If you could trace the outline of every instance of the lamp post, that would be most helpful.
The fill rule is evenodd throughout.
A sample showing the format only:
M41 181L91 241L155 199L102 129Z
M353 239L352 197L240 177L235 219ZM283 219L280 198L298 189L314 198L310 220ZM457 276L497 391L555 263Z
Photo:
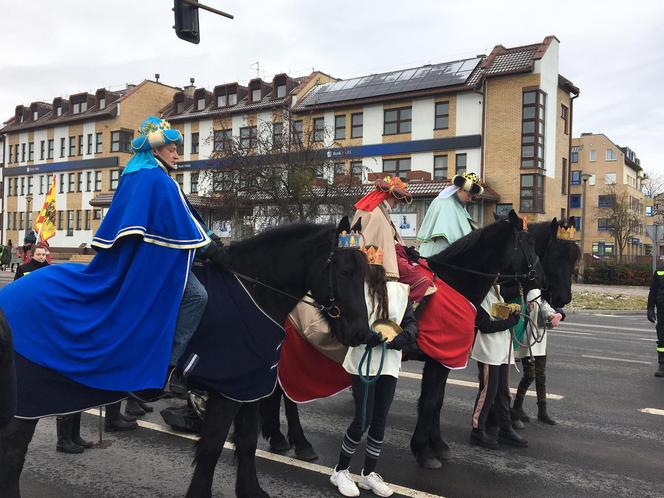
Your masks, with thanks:
M585 260L585 237L586 215L586 207L587 185L588 180L592 175L585 173L581 173L582 185L582 205L581 228L581 255L582 255L579 267L579 274L581 282L585 281L584 280Z
M26 197L26 224L24 238L26 237L29 232L31 225L30 220L31 206L33 199L32 195L28 194Z

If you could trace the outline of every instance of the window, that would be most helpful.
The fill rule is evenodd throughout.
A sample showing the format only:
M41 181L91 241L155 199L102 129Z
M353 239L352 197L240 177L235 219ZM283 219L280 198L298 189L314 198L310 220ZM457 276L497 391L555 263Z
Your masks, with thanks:
M544 131L546 94L539 90L531 90L523 93L522 110L521 156L521 168L544 168Z
M94 209L93 212L93 220L101 220L101 209Z
M198 192L198 188L199 174L197 173L191 173L190 180L190 193L195 194L199 193Z
M12 163L12 155L13 149L11 145L9 145L8 150L8 164Z
M94 172L95 178L95 182L94 191L97 192L101 191L102 187L102 171L96 171Z
M455 170L457 175L462 175L466 173L467 167L467 154L463 153L465 154L456 154L455 162L456 162L455 166Z
M21 145L21 161L24 162L25 162L26 158L26 145L27 144L23 143Z
M60 139L60 158L64 158L65 157L66 145L66 140L64 137Z
M411 133L411 107L406 108L384 110L384 134L388 135L406 133Z
M110 178L109 189L112 191L117 189L118 184L120 177L120 170L114 169L110 171Z
M197 110L202 111L200 110L204 110L206 105L205 98L199 98L197 101Z
M87 101L85 101L80 103L80 108L81 112L83 112L87 110Z
M616 200L615 195L599 195L598 198L598 207L601 208L612 208L615 206L615 202Z
M92 187L92 172L90 171L89 170L86 174L86 192L90 192Z
M231 147L232 137L232 129L227 129L225 130L214 130L214 138L213 151L221 151L226 150Z
M39 120L38 119L39 117L38 112L39 111L33 111L33 119L32 117L33 121Z
M281 148L283 145L283 125L282 121L277 123L273 123L272 128L272 148Z
M580 209L581 207L581 195L579 194L570 194L569 199L570 205L570 209Z
M577 171L571 171L571 177L570 184L573 185L581 185L581 171L575 170Z
M335 176L338 176L345 175L346 171L345 170L345 163L343 162L336 162L338 163L334 163L334 172Z
M252 102L259 102L261 99L261 88L252 90Z
M574 219L575 223L575 227L576 231L581 231L582 219L580 216L575 216Z
M608 243L600 241L601 242L593 242L592 251L593 255L600 256L614 256L614 243Z
M72 114L76 114L80 113L81 109L80 103L72 103Z
M589 153L589 160L592 162L596 161L596 150L590 150Z
M405 177L407 172L409 172L411 167L411 158L406 158L402 159L383 159L383 172L388 174L392 176Z
M7 195L8 197L12 195L12 188L13 178L8 178L6 183L7 187Z
M77 176L77 182L76 180L77 188L76 192L82 192L83 182L83 174L82 172L78 172L76 176Z
M345 139L346 133L346 115L341 115L339 116L335 116L335 125L334 140L341 140Z
M70 193L74 192L75 186L75 173L68 173L68 187L67 192Z
M58 117L62 115L62 108L63 107L59 106L57 107L56 108L56 116Z
M363 179L363 174L364 170L363 166L362 161L351 161L350 166L351 175L361 180Z
M229 106L236 105L237 103L237 94L235 93L228 95L228 104Z
M449 102L440 102L435 104L435 124L434 129L449 129Z
M571 163L578 163L578 161L579 151L573 149L571 155Z
M25 177L21 177L20 180L20 194L21 196L25 195Z
M46 145L46 141L42 140L41 142L40 140L40 160L44 160L45 156Z
M192 133L191 136L191 154L198 154L199 152L199 133Z
M81 210L76 210L76 222L75 229L77 230L81 230L82 214Z
M20 211L22 212L19 212L19 230L23 230L24 226L24 212Z
M51 160L54 156L54 139L49 139L47 142L47 159Z
M99 99L99 108L100 110L105 108L106 106L106 99L103 97Z
M616 183L616 173L606 173L605 176L605 184L608 185L615 185Z
M227 104L227 99L226 95L218 95L217 98L217 107L225 107Z
M32 195L33 191L33 178L32 176L28 176L27 179L27 195Z
M84 230L90 230L91 228L91 222L90 224L91 218L91 211L89 210L85 210L85 215Z
M531 212L544 213L544 175L538 174L522 174L521 177L520 204L520 212Z
M13 215L13 228L16 229L17 229L17 212L14 212Z
M60 174L59 177L59 193L64 193L65 181L65 174Z
M115 131L111 132L111 152L131 152L131 141L133 136L133 132L123 130L121 131Z
M291 139L297 143L302 143L303 123L302 119L291 123Z
M561 189L561 194L565 195L567 193L568 171L568 167L567 160L566 158L562 158L562 162Z
M57 211L58 218L57 225L57 229L59 230L63 230L64 224L64 215L63 211Z
M565 105L561 104L561 119L563 120L564 126L564 134L568 134L568 109Z
M509 213L513 208L513 204L509 203L505 203L501 204L500 203L496 205L496 215L503 217L503 216L507 216Z
M28 145L28 161L33 161L34 159L34 142L30 142Z
M610 218L598 218L598 231L611 231L614 227L614 220Z
M180 173L179 173L175 175L175 178L176 182L180 188L181 189L183 189L184 185L184 174Z
M72 210L68 210L67 213L67 219L66 236L73 236L74 222L74 211Z
M277 98L281 98L285 97L286 93L286 85L278 85L276 89L276 96Z
M314 142L323 142L325 135L325 129L324 118L315 118L313 122L314 128L314 134L313 138Z
M87 137L87 153L88 155L92 154L92 139L93 135L92 134L88 134Z
M95 153L102 153L103 149L103 136L101 132L97 132L99 133L96 133L96 138Z
M448 177L448 157L446 154L441 156L434 156L434 160L433 177L434 180L447 179Z
M363 113L356 113L351 115L351 138L361 138L363 135Z
M252 149L256 148L257 144L257 126L247 127L240 128L240 147L243 149Z
M83 135L79 135L78 140L78 155L81 156L83 155L84 151L84 137Z
M69 137L69 151L68 156L71 157L75 155L76 143L76 137Z
M182 156L184 153L184 143L182 142L180 142L176 144L176 151L178 155L178 156Z
M606 151L606 161L616 161L616 155L615 150L611 148L607 148Z
M182 113L184 109L184 102L180 101L181 102L176 102L176 104L175 109L176 113Z

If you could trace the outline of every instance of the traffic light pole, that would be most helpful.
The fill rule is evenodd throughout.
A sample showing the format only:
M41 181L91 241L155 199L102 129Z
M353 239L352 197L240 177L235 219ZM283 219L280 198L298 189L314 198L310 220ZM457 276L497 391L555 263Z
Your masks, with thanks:
M194 0L180 0L181 2L210 12L230 19L234 19L234 15L219 10L205 5L198 2Z

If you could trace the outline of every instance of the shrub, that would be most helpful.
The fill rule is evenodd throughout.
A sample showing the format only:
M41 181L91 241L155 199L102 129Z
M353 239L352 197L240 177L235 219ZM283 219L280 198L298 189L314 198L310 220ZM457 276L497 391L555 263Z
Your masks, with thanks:
M586 267L584 271L584 283L595 284L620 285L649 286L652 276L652 268L648 265L632 264L599 263L595 265Z

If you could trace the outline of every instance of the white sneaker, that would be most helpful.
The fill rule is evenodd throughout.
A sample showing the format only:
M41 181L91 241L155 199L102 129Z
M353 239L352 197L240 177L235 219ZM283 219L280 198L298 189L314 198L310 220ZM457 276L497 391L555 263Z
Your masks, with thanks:
M388 497L392 495L393 491L380 475L375 472L371 472L368 476L365 476L362 470L361 477L359 483L359 487L366 490L371 490L375 494L381 497Z
M350 497L356 497L360 495L360 492L357 486L353 480L348 469L337 471L336 466L330 477L330 481L339 491L343 496Z

